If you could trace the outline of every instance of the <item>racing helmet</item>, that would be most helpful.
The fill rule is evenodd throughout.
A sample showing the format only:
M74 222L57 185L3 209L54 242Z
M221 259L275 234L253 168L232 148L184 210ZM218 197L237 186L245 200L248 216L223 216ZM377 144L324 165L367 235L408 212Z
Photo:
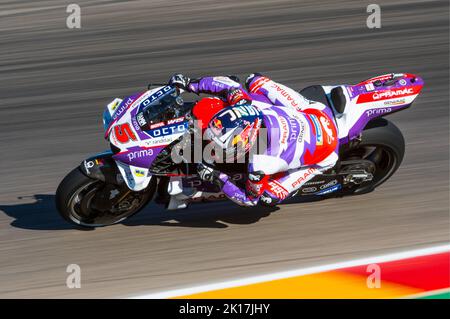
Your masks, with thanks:
M216 150L222 150L226 162L233 162L243 158L249 151L256 141L258 134L263 122L263 115L256 107L249 104L245 104L237 106L230 106L225 108L220 111L211 119L205 132L206 138L212 141ZM216 153L216 160L219 158Z

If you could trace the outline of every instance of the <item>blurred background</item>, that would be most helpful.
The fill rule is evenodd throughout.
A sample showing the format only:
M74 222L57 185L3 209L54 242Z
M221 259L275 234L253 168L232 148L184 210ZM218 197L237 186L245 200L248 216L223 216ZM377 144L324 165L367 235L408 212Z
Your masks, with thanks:
M3 150L0 161L0 297L117 297L189 286L415 248L449 242L449 1L377 1L381 8L381 29L369 29L366 25L368 1L276 1L272 0L226 1L101 0L76 2L81 8L81 29L68 29L66 7L75 1L35 1L3 0L0 4L0 144ZM164 82L176 71L192 77L208 75L236 74L243 78L256 70L298 90L312 84L352 84L380 74L395 72L416 73L425 79L424 89L411 108L390 117L404 133L407 145L404 162L396 174L375 192L364 196L285 205L273 212L243 209L226 202L194 206L185 211L167 212L153 205L123 224L91 231L77 231L59 217L54 207L54 193L60 180L86 157L109 147L103 137L101 117L104 106L111 100L144 90L148 82ZM67 289L66 284L66 266L73 263L81 266L81 289Z

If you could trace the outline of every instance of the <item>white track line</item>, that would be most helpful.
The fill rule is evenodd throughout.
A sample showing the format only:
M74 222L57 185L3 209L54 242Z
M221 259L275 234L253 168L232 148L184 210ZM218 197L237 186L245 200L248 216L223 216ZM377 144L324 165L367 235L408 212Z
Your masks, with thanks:
M228 281L192 287L161 292L138 295L130 298L135 299L161 299L177 297L205 292L210 291L235 287L270 281L311 274L351 267L374 263L379 263L392 261L415 257L440 253L450 251L450 244L443 245L394 253L358 259L330 264L297 269L269 274Z

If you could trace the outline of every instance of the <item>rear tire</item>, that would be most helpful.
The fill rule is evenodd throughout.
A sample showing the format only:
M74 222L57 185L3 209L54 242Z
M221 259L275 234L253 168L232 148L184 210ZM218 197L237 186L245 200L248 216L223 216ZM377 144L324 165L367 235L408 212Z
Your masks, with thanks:
M125 185L121 186L106 183L102 181L90 178L83 174L79 168L75 168L64 178L58 187L55 197L56 207L61 216L67 221L78 226L91 228L112 225L120 222L140 211L152 199L156 186L154 179L151 180L149 187L141 192L134 192L129 190ZM109 200L109 194L115 194L120 200L113 204L113 200ZM131 201L129 209L123 205ZM101 203L101 208L95 206Z
M372 181L364 182L362 184L344 188L345 194L364 194L372 191L390 178L396 171L399 167L403 159L405 151L405 143L404 138L400 130L391 122L382 118L370 122L364 130L362 134L362 139L359 145L343 154L342 159L344 161L350 159L356 159L359 154L366 154L371 151L367 157L359 156L362 159L369 160L374 164L375 168Z

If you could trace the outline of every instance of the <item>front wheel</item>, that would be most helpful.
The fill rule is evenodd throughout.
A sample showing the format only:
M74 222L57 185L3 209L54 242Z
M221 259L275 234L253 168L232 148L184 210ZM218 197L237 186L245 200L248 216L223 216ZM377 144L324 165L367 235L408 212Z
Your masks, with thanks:
M361 142L355 147L347 151L342 155L341 160L342 165L340 169L340 174L344 175L344 192L348 194L364 194L372 191L390 178L396 171L399 167L403 159L405 151L405 142L401 131L391 122L384 119L379 119L370 123L363 132ZM364 174L371 177L359 180L354 176L364 176Z
M132 191L124 185L116 185L89 178L81 172L79 168L76 168L67 175L60 184L55 195L57 209L62 217L66 220L79 226L90 227L97 227L110 225L118 223L140 211L152 198L155 190L155 182L152 180L148 188L139 192Z

